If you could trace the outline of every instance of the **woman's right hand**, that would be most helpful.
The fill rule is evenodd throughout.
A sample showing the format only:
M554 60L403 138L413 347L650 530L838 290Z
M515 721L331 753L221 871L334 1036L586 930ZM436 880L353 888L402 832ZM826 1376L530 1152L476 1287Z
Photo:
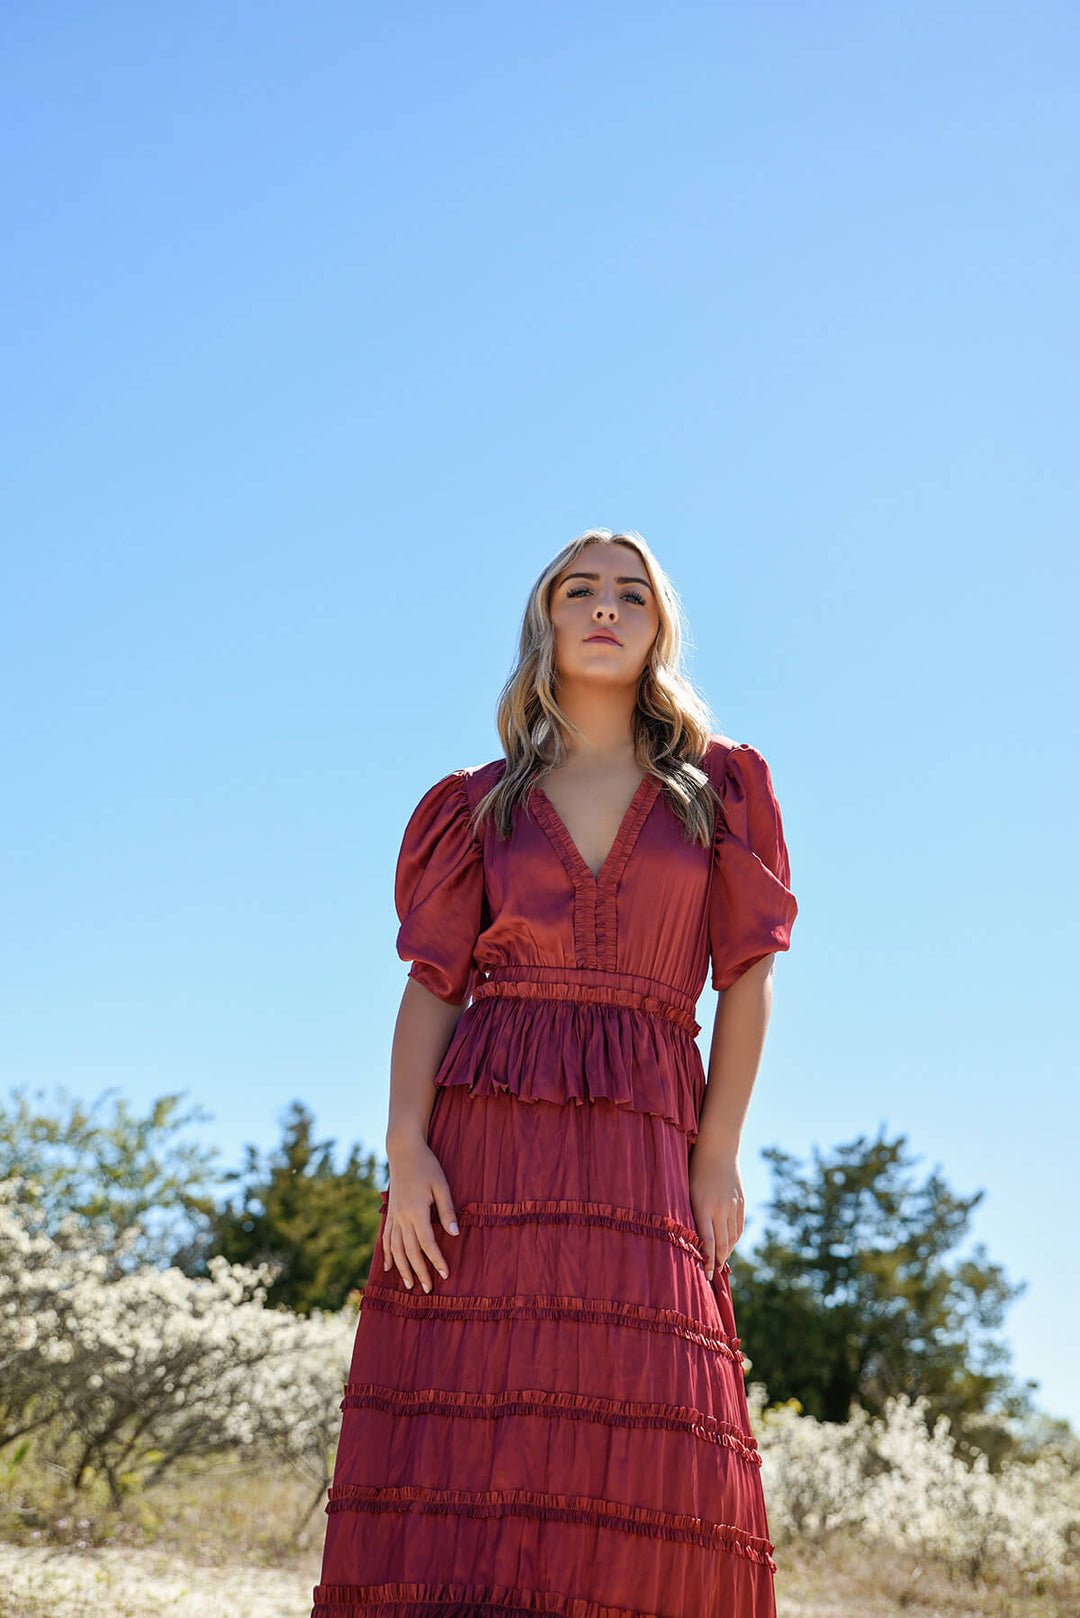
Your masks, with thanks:
M448 1181L439 1161L425 1140L417 1139L404 1144L400 1143L389 1153L390 1183L383 1237L384 1273L395 1263L406 1287L412 1288L415 1273L426 1292L431 1292L431 1280L425 1259L429 1259L445 1280L448 1275L448 1268L436 1240L431 1218L431 1206L434 1201L443 1230L455 1235L459 1233Z

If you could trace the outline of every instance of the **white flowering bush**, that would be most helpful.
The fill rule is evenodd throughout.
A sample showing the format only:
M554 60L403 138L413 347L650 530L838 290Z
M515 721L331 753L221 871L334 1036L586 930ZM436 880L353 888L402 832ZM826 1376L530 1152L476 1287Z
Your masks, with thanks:
M771 1530L781 1537L819 1539L840 1528L859 1526L863 1480L874 1468L867 1413L858 1410L846 1424L829 1423L801 1414L795 1401L765 1410L766 1387L757 1381L747 1389L751 1420L762 1457L762 1476Z
M0 1445L34 1431L66 1465L76 1488L100 1475L115 1503L135 1484L153 1484L179 1461L238 1451L281 1458L309 1476L320 1497L328 1481L328 1458L340 1421L339 1405L355 1328L355 1311L305 1317L264 1306L270 1267L246 1268L215 1257L206 1280L147 1265L122 1273L87 1228L65 1222L57 1232L31 1227L11 1182L0 1182Z
M820 1536L844 1527L869 1541L884 1542L933 1556L973 1577L993 1563L1006 1563L1031 1582L1054 1577L1080 1562L1080 1462L1075 1449L1050 1444L1036 1460L1006 1461L995 1474L982 1454L970 1465L959 1455L945 1415L928 1430L925 1399L889 1398L881 1418L856 1409L845 1424L823 1423L800 1413L795 1402L766 1409L766 1390L760 1382L748 1388L751 1421L762 1455L762 1478L773 1536L782 1540Z
M8 1455L31 1436L40 1453L78 1488L100 1478L114 1504L178 1466L222 1454L286 1464L311 1484L310 1516L325 1494L356 1323L355 1309L306 1317L265 1306L270 1267L248 1268L215 1257L205 1280L145 1263L117 1266L115 1237L70 1220L50 1228L15 1182L0 1181L0 1446ZM1075 1568L1080 1560L1080 1449L1074 1439L1044 1443L1033 1460L1011 1460L993 1473L984 1455L969 1463L960 1455L945 1415L928 1430L925 1399L890 1399L881 1418L856 1409L843 1425L802 1415L796 1401L770 1409L759 1381L748 1388L751 1421L759 1445L771 1533L777 1541L819 1540L838 1530L938 1559L973 1576L1002 1561L1034 1584Z

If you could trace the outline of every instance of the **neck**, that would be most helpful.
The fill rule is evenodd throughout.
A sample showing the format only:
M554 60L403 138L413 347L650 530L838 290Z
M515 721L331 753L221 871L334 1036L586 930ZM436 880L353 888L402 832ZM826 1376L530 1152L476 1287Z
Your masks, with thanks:
M568 750L576 755L612 760L634 756L633 718L636 705L636 693L632 691L590 688L559 683L556 690L556 698L562 711L582 732L566 738Z

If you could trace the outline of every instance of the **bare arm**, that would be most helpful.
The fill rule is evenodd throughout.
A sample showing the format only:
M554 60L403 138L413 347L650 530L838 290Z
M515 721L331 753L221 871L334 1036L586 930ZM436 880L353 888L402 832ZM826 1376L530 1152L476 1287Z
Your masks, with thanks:
M408 978L401 1000L392 1042L389 1117L385 1145L390 1157L399 1141L425 1140L435 1093L433 1080L465 1006L448 1004L413 978Z
M395 1263L407 1287L412 1287L414 1271L427 1293L432 1289L425 1254L445 1279L449 1269L436 1240L430 1210L434 1201L443 1230L457 1235L456 1217L446 1175L427 1142L427 1131L435 1094L434 1078L465 1006L446 1003L412 977L406 983L395 1026L391 1055L391 1083L386 1149L390 1172L390 1193L383 1237L384 1271Z
M744 1197L738 1161L740 1139L763 1052L772 1007L774 954L770 954L749 968L718 996L708 1064L706 1091L699 1121L699 1132L690 1159L690 1189L697 1227L705 1248L708 1274L711 1280L715 1263L723 1265L744 1229Z

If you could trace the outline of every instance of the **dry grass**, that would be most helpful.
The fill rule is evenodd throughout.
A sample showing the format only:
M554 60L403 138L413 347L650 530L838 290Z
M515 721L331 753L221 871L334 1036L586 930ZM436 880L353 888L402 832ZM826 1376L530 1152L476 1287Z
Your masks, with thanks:
M1080 1578L1075 1577L1055 1587L1034 1593L1007 1570L973 1581L962 1574L952 1574L943 1565L886 1547L871 1548L847 1535L834 1535L825 1546L797 1545L778 1548L776 1585L778 1618L1076 1618L1080 1611Z
M119 1513L100 1502L48 1496L48 1478L19 1477L23 1497L50 1503L20 1510L14 1491L0 1498L0 1618L159 1618L164 1611L181 1618L306 1618L319 1569L325 1520L321 1499L298 1535L298 1527L313 1501L310 1487L289 1474L254 1473L227 1462L215 1470L165 1484L146 1496L133 1496ZM873 1551L841 1535L826 1546L778 1547L777 1618L1074 1618L1080 1611L1080 1585L1031 1594L1009 1578L976 1583L950 1575L943 1567L892 1551Z

